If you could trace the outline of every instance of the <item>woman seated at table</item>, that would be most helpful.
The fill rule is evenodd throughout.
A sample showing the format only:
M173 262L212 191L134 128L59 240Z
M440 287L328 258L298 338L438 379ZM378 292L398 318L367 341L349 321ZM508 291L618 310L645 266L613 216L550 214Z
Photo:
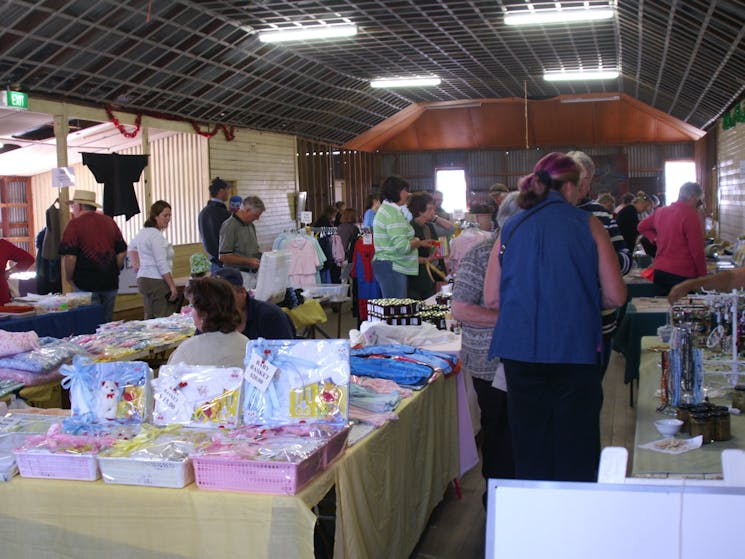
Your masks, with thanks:
M208 365L222 367L243 367L248 338L236 330L241 321L233 289L229 283L221 279L207 277L190 280L185 291L185 295L192 305L195 326L201 333L181 343L168 360L168 364L184 363L190 365Z

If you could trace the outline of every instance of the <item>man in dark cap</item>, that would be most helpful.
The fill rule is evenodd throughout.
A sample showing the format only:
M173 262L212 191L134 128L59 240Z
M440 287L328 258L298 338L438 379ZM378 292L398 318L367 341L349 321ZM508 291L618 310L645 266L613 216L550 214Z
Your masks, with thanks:
M209 190L211 198L200 212L198 216L198 226L204 249L210 257L211 267L210 271L213 273L222 266L219 257L219 238L220 228L225 220L232 216L225 203L228 199L230 192L230 187L225 181L218 177L216 177L209 186Z
M225 267L216 271L213 276L226 280L233 286L237 303L242 316L242 322L237 329L250 339L264 338L269 339L294 339L296 335L296 330L289 316L276 305L258 300L251 296L245 289L241 272L235 268Z

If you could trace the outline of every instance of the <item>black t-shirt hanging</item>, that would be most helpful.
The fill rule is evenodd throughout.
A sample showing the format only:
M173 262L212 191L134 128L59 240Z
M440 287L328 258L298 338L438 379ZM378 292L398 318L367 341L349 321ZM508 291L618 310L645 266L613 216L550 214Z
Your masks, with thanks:
M148 155L130 155L83 153L82 157L83 164L89 167L98 182L104 184L103 203L103 213L109 216L125 215L127 220L141 211L135 194L133 183L138 181L143 169L148 163Z

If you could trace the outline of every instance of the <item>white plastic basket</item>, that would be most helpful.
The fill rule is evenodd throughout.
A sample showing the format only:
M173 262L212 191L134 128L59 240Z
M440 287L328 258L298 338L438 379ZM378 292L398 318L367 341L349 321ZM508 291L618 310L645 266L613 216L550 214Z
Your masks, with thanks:
M191 460L175 461L141 460L125 457L107 457L99 456L98 459L104 483L172 488L182 488L194 482L194 472Z

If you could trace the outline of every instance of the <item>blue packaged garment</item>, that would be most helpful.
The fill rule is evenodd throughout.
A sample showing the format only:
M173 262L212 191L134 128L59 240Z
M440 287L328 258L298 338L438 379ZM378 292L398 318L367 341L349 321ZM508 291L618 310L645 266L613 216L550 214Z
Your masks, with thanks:
M83 356L75 356L72 365L64 365L59 369L63 375L62 386L70 391L71 413L72 423L102 422L141 423L148 420L149 412L149 391L152 372L147 363L135 361L129 362L93 362L90 358Z
M349 342L345 340L267 340L261 338L248 341L245 362L246 366L244 392L243 420L245 424L266 423L290 423L310 421L319 421L344 423L348 420L349 380L350 376L349 353Z
M418 387L424 386L435 373L449 374L455 372L455 365L454 358L448 354L421 349L402 344L387 344L368 346L353 350L350 359L352 373L358 375L392 380L403 386Z

